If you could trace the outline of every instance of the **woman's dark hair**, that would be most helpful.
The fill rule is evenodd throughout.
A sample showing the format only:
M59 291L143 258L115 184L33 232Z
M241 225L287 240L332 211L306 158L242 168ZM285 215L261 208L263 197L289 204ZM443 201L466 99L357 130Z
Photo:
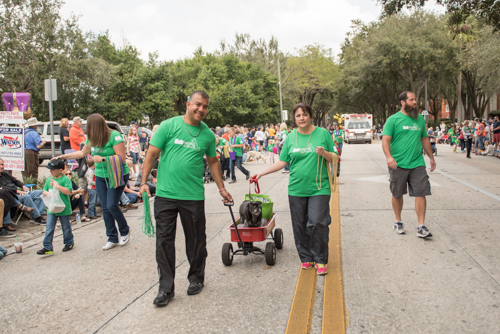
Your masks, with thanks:
M304 112L308 113L311 118L313 117L312 108L308 105L304 103L301 102L301 103L296 104L293 109L293 117L295 117L295 115L298 109L300 109Z
M106 145L110 138L111 130L107 125L105 120L103 116L99 114L91 114L87 119L86 133L89 140L89 146L94 147L102 147Z

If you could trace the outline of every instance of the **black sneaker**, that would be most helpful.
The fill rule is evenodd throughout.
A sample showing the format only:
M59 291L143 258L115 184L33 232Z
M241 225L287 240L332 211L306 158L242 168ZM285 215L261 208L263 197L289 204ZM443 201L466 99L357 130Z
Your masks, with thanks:
M230 184L235 183L238 181L234 180L232 180L228 182Z
M247 176L246 174L246 180L249 180L250 178L250 172Z
M156 297L153 302L154 305L162 307L162 306L166 306L169 302L169 301L173 299L175 294L174 292L170 293L168 293L164 291L159 291Z
M432 235L429 231L425 225L420 225L418 229L417 234L418 237L423 238L432 237Z
M34 218L34 220L35 224L42 225L46 225L47 222L46 221L43 217L42 219L42 216L38 216L40 217Z
M38 255L50 255L54 254L54 253L53 249L52 251L48 250L45 248L42 249L38 251L37 252Z
M0 237L7 238L12 238L16 237L16 235L8 232L8 231L2 228L1 230L0 228Z
M194 295L199 294L202 290L204 285L201 283L191 282L187 290L187 294L190 295Z
M72 250L74 248L74 244L70 244L72 245L65 245L62 251L65 252Z
M395 231L400 234L405 234L404 227L403 223L401 222L395 222L394 225L394 231Z

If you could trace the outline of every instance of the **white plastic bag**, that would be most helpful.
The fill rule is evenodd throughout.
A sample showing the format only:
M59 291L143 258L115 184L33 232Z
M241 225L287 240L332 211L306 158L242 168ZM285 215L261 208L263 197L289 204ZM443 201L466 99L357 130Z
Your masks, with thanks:
M50 213L59 213L65 210L65 205L60 196L60 191L56 188L53 189L50 189L47 196L43 195L41 197L47 209Z

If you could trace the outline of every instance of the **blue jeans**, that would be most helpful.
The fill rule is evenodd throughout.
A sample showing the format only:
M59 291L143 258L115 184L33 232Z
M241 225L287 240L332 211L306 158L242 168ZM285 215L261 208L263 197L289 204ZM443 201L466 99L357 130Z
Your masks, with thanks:
M139 153L134 153L136 152L129 151L131 158L132 156L133 162L134 165L138 163L139 161Z
M235 171L235 163L237 167L244 175L248 176L249 174L248 170L241 166L242 158L241 156L237 156L236 155L235 160L231 160L230 163L231 178L232 180L236 180Z
M1 246L0 247L0 259L2 259L7 253L7 249Z
M478 150L478 148L482 150L484 150L484 143L486 139L486 137L484 136L478 136L477 138L475 148L476 146L476 150Z
M43 247L48 250L52 251L53 247L52 245L54 232L56 224L57 218L59 218L61 223L63 234L63 243L66 245L73 245L74 241L70 221L70 215L63 216L59 216L59 217L54 214L47 214L47 220L45 236L43 242Z
M88 216L93 217L95 217L97 214L96 209L96 205L97 193L96 189L89 189L88 192L89 192L88 201Z
M343 142L339 142L338 145L338 149L341 154L342 152Z
M118 243L118 231L119 229L120 235L124 236L129 233L129 227L125 218L119 206L119 201L124 189L125 185L115 188L108 188L109 179L103 178L96 176L96 188L98 196L100 200L106 229L106 233L109 242ZM129 178L129 174L124 175L124 183L126 184ZM118 225L118 229L116 228L115 221Z
M133 193L124 193L128 199L129 203L133 203L132 204L136 202L138 198L138 195L137 195Z
M36 218L40 217L41 213L46 211L44 203L40 197L43 192L42 190L36 190L28 193L28 194L18 197L20 203L28 207L34 207L34 210L30 214L31 218ZM3 224L10 224L12 221L10 211L4 218Z

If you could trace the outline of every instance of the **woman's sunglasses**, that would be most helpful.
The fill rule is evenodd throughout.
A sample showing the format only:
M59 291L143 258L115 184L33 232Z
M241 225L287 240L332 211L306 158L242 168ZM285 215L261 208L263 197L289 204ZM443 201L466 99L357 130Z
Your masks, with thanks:
M71 172L67 172L66 174L65 172L65 175L70 176L73 174Z

